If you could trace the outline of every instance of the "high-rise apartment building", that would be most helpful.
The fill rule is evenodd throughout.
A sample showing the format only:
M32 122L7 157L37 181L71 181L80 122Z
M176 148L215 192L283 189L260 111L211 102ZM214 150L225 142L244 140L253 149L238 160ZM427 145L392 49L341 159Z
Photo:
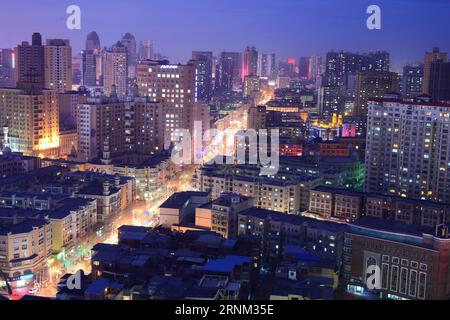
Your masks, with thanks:
M15 56L16 60L15 65L17 84L18 88L31 89L37 89L37 90L45 88L45 71L44 67L45 63L44 52L44 47L42 44L42 36L38 33L33 33L31 46L28 42L23 42L15 48Z
M423 93L428 94L430 94L430 80L431 68L431 64L438 61L447 62L448 56L448 54L444 52L441 52L439 48L435 47L432 52L426 52L424 58L424 70L423 89Z
M311 78L317 80L324 72L324 67L323 60L322 56L311 56L310 58L310 62Z
M14 50L10 49L0 49L0 87L16 87L15 72L15 55Z
M260 93L261 87L261 79L257 76L246 76L244 80L243 91L244 96L247 97L254 97Z
M258 56L258 68L257 75L261 77L267 78L270 80L276 80L277 74L276 59L276 55L274 54L268 54L260 53Z
M398 87L398 76L396 73L388 72L361 72L357 74L356 81L356 101L355 108L352 115L365 116L367 113L367 104L369 99L374 98L382 98L387 93L393 92L397 91Z
M131 101L127 101L125 104L126 119L125 126L125 136L127 149L128 151L144 155L156 153L164 149L164 119L165 117L162 106L159 102L155 102L148 97L136 97Z
M9 128L9 145L12 151L19 152L32 156L57 156L59 145L59 116L56 91L52 90L43 90L5 89L0 89L0 122Z
M149 40L145 40L147 41L141 41L139 47L139 60L146 60L153 59L154 57L154 45L153 41Z
M121 41L121 44L126 47L127 57L128 73L127 73L129 78L135 78L136 72L135 70L136 68L138 58L137 51L137 42L135 38L132 34L128 33L126 33L123 37Z
M213 60L213 53L204 51L192 51L192 60L196 60L196 79L198 96L198 100L207 103L209 102L212 96L213 86L212 80Z
M309 80L311 77L311 62L310 57L300 57L298 61L299 75L300 78L302 79Z
M101 85L101 76L103 71L102 68L102 60L100 40L96 32L95 31L88 34L85 45L85 49L82 53L82 84L85 86L94 86Z
M17 88L11 89L0 89L0 122L8 128L8 144L12 151L32 156L58 156L60 143L59 138L59 114L56 90L45 90L45 52L40 33L34 33L32 37L32 43L24 42L15 49L15 66L17 82Z
M400 100L397 96L392 95L382 99L378 99L369 102L366 156L366 192L377 192L411 198L436 201L437 202L450 203L449 185L450 181L450 104L436 103L420 99L413 102Z
M108 157L112 157L125 154L126 152L130 152L140 154L149 154L162 150L163 146L163 120L164 116L162 107L158 102L150 101L150 98L136 97L129 101L124 102L112 97L98 97L96 98L89 98L87 102L79 105L77 117L78 137L78 158L82 161L88 161L102 156L103 159L106 151Z
M215 79L215 90L219 92L228 92L239 89L241 82L241 71L242 67L241 58L241 53L233 52L221 52L218 63L216 68Z
M137 61L136 62L137 56L137 43L135 38L132 34L128 33L126 33L123 37L121 41L122 45L126 47L128 56L129 57L128 62L131 65L135 65Z
M103 66L103 80L104 94L108 96L113 93L114 89L119 99L123 99L127 96L128 80L128 59L127 48L119 42L110 49L112 50L106 50L103 54L103 58L102 62Z
M450 101L450 62L436 61L431 64L430 72L429 89L429 94L434 101Z
M96 68L97 70L96 64L97 60L96 59L96 55L93 50L84 50L82 54L82 84L85 86L91 87L97 85L96 78Z
M281 77L287 77L292 78L296 77L296 60L291 58L285 61L279 61L278 66L278 76Z
M415 98L423 93L423 68L424 68L423 64L411 64L413 65L408 65L403 68L402 83L402 93L405 98L411 98L411 99Z
M242 73L241 77L242 81L243 82L246 76L253 76L257 75L258 67L258 52L257 52L255 47L246 47L245 51L243 52L242 59Z
M347 52L328 52L326 59L326 69L322 81L319 98L319 108L323 115L329 116L337 112L341 113L345 108L346 103L355 101L355 94L353 86L355 75L360 72L389 72L390 66L390 60L389 53L383 51L379 52L373 52L365 54L359 54Z
M125 108L124 103L115 98L98 97L100 98L92 98L88 99L87 103L78 106L77 115L78 147L78 157L80 161L88 161L101 156L103 152L108 152L112 156L126 152L125 145Z
M94 31L90 33L87 36L85 44L85 49L88 50L99 50L101 49L101 45L100 40L98 34Z
M44 49L45 57L45 87L48 89L53 89L59 92L71 91L72 87L72 49L69 40L57 39L47 39L46 45Z
M72 60L72 84L78 85L82 85L83 71L83 61L81 51L80 53L73 57Z
M166 60L158 61L146 60L140 62L137 67L137 82L140 96L150 98L161 103L163 109L164 117L162 120L164 127L164 134L165 148L169 147L177 129L191 129L193 124L194 118L193 114L197 96L195 76L196 74L196 66L195 62L191 61L184 65L180 64L171 64Z

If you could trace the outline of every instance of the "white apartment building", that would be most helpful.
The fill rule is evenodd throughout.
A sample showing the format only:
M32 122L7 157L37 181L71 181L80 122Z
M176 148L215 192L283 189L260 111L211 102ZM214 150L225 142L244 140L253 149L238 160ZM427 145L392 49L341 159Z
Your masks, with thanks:
M413 101L400 101L397 96L386 96L385 99L378 99L369 102L366 156L365 167L367 192L377 192L405 197L446 203L450 203L450 104L434 103L424 98Z

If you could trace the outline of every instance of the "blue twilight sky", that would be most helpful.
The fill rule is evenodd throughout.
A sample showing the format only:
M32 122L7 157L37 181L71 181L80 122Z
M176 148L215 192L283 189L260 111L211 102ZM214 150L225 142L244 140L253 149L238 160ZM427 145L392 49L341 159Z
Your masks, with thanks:
M443 50L450 51L450 0L190 0L18 0L14 1L0 0L0 47L12 47L24 40L30 40L32 32L40 31L44 38L69 38L75 52L82 49L86 35L94 29L99 34L102 46L109 46L121 38L126 31L134 34L138 40L149 39L155 42L155 51L165 54L174 62L184 62L189 58L192 50L211 50L216 53L223 50L242 51L246 45L255 45L260 52L276 52L279 58L296 57L325 53L330 50L366 51L383 49L391 52L393 65L396 69L402 64L423 59L423 52L439 45ZM380 5L382 12L382 31L371 31L366 28L366 8L372 4ZM65 28L67 18L66 7L72 4L80 5L82 12L82 30L71 30Z

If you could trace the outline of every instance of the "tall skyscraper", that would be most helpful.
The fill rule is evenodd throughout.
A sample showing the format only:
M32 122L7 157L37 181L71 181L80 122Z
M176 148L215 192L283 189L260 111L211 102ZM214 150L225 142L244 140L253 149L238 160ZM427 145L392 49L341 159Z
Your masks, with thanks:
M244 80L243 89L243 93L245 97L255 97L260 94L261 86L261 81L259 77L257 76L246 76Z
M150 60L154 58L154 45L153 41L149 40L145 40L147 41L141 41L139 47L139 60Z
M114 91L112 87L115 87L115 91L119 99L123 99L127 96L128 80L127 48L119 42L110 49L111 50L106 50L103 54L103 58L102 62L103 66L103 82L104 91L105 95L109 96Z
M213 56L213 52L197 51L192 51L192 60L196 61L196 76L197 96L198 100L202 102L208 103L212 97L213 85L212 80Z
M255 47L247 47L243 53L242 58L242 74L241 78L243 83L246 76L255 76L257 75L258 63L258 52L257 52Z
M431 63L430 75L429 86L429 94L434 101L450 101L450 62L436 61Z
M98 34L94 31L90 33L87 36L85 44L85 49L88 50L101 50L101 45L100 40Z
M164 145L167 150L170 145L176 129L192 129L194 119L193 115L196 101L196 88L195 84L196 66L195 62L191 61L184 65L180 64L171 64L166 60L158 61L146 60L140 62L137 67L137 81L140 97L148 97L156 101L161 102L163 110L164 116L162 120L164 125Z
M96 56L93 50L84 50L82 54L82 84L89 87L98 85L97 84L96 79L96 73L97 67L96 63L97 61Z
M44 52L44 47L42 44L42 36L38 33L33 33L31 46L28 42L24 42L15 48L16 68L16 72L17 86L20 88L35 89L39 90L45 88L45 71L44 67L45 63Z
M0 49L0 87L16 87L15 72L15 55L14 50L10 49Z
M130 33L126 33L123 37L121 41L122 45L126 46L128 57L129 55L129 64L134 64L136 63L137 53L137 43L135 37L131 34Z
M72 88L72 49L68 40L58 39L48 39L44 50L45 54L45 87L49 89L54 89L58 92L70 91Z
M383 99L378 99L369 102L367 142L366 151L366 192L378 192L412 198L450 203L450 195L448 186L450 185L450 151L449 147L450 143L450 104L432 103L428 100L402 101L396 96L387 96Z
M299 77L302 79L306 80L310 80L311 78L311 72L310 57L301 57L300 56L298 65L299 71Z
M137 42L135 38L132 34L128 33L126 33L123 37L121 41L122 45L126 48L127 56L128 73L128 77L133 78L135 78L137 59Z
M352 115L361 116L366 116L367 114L368 100L374 98L382 98L387 93L396 92L398 88L398 76L396 73L388 72L361 72L357 74L356 81L356 98L355 109Z
M292 78L296 77L296 71L295 60L289 59L284 61L279 61L278 66L278 76L284 77L288 77Z
M358 54L347 52L330 52L327 54L325 74L323 76L320 92L320 103L319 107L323 115L329 116L337 112L342 113L345 108L345 104L349 102L354 102L355 98L355 94L352 88L354 78L358 72L389 72L390 68L390 60L388 52L374 52L366 54Z
M277 75L276 56L275 54L268 54L260 53L258 56L258 68L257 75L261 77L267 78L270 80L276 80Z
M242 66L241 61L241 54L236 52L222 52L220 55L216 70L215 81L215 90L219 92L228 92L236 90L240 87L241 81L241 70Z
M423 91L423 74L424 68L423 64L411 64L413 65L408 65L403 68L402 83L402 93L405 98L414 98L420 95L422 95Z
M325 65L324 65L322 56L311 56L310 59L310 64L311 78L315 80L316 82L321 80L321 78L325 71Z
M94 86L102 85L102 77L101 75L103 71L101 62L102 58L100 40L96 32L89 33L86 40L85 49L82 54L82 84L89 87Z
M362 55L362 71L388 72L390 71L390 55L388 52L384 51L378 51L374 52L371 52L367 54Z
M423 93L430 95L429 87L430 89L430 82L431 64L438 61L447 62L448 57L447 53L442 52L441 53L439 48L435 47L432 52L427 52L425 53L424 62L424 70L423 89Z
M74 57L72 59L72 84L79 85L83 84L82 83L83 67L83 60L81 52Z

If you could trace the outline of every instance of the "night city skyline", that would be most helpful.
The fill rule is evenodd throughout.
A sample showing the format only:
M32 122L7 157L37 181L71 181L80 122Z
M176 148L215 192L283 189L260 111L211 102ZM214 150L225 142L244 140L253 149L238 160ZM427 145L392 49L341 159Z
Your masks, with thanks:
M153 40L157 51L168 57L174 63L188 61L192 50L210 50L216 53L223 51L240 51L248 45L254 45L259 51L276 53L282 59L301 56L322 55L331 50L339 51L362 52L385 50L391 53L392 69L398 72L403 65L422 60L424 51L428 48L439 46L445 51L450 49L450 44L445 32L450 15L450 2L443 0L418 0L376 1L382 11L382 29L373 31L366 28L365 23L367 16L364 10L374 1L362 0L347 0L343 1L321 0L317 1L299 0L275 1L271 0L223 1L202 0L190 2L180 0L158 1L142 1L138 0L124 1L76 1L82 11L82 30L68 30L65 26L66 17L65 8L73 2L69 1L42 0L38 2L30 0L19 0L20 6L15 1L2 4L5 14L0 21L0 30L5 30L17 21L26 21L15 26L14 31L2 34L0 47L14 47L32 32L40 32L46 38L69 38L75 54L83 49L85 36L93 30L99 34L102 46L110 47L128 31L139 40ZM26 11L20 10L26 6Z
M134 311L133 301L144 301L145 314L158 310L170 319L225 318L295 319L306 301L363 301L450 300L450 0L108 0L15 0L0 4L0 312L17 301L38 300L56 304L60 301L128 301ZM314 313L336 309L315 307ZM46 313L63 315L49 308ZM345 313L356 314L352 306Z

